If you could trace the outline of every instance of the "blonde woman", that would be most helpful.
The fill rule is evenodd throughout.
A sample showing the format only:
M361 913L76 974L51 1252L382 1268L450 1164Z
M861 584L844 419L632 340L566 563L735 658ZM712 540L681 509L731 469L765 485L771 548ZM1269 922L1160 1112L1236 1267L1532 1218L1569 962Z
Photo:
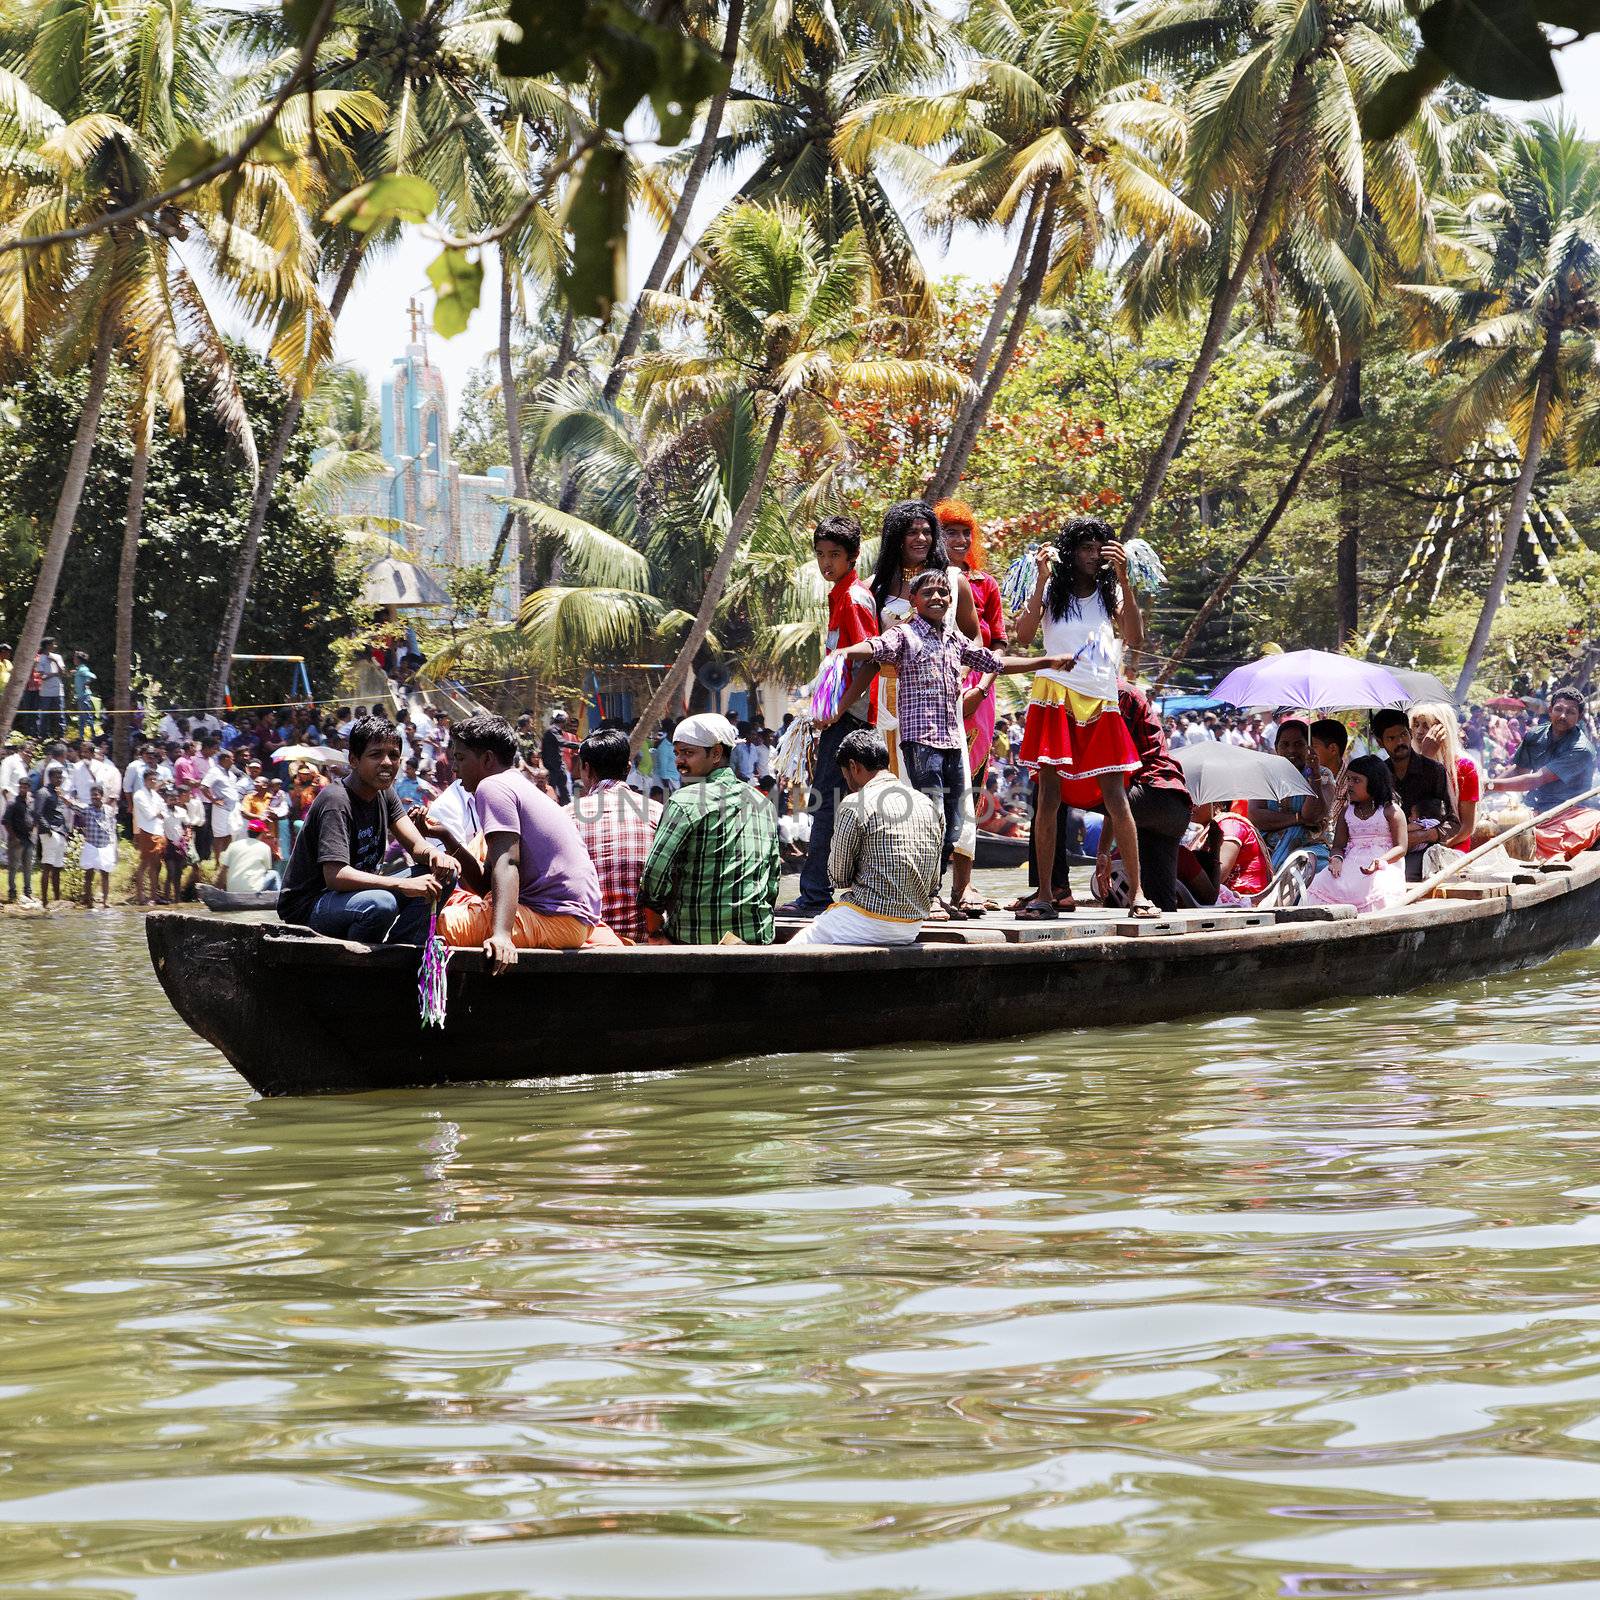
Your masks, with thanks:
M1441 843L1463 852L1471 849L1481 788L1479 771L1462 743L1458 718L1454 708L1444 702L1417 703L1410 709L1410 725L1414 747L1422 754L1441 763L1445 769L1451 797L1459 823L1457 831Z

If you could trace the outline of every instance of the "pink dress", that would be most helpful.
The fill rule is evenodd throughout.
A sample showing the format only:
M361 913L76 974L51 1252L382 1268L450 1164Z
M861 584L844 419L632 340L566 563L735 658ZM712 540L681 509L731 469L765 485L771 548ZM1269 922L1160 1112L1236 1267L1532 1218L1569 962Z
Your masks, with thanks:
M1362 911L1380 910L1399 901L1407 891L1403 861L1388 862L1371 875L1363 874L1362 867L1384 855L1394 847L1387 813L1381 806L1363 820L1352 805L1346 806L1344 815L1349 842L1338 874L1330 867L1320 870L1309 885L1308 900L1312 904L1351 905Z

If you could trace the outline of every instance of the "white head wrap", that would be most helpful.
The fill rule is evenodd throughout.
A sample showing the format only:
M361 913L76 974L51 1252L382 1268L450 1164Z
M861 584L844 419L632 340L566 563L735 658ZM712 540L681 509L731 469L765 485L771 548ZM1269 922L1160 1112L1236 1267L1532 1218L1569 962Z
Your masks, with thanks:
M738 740L738 734L732 723L726 717L713 713L701 713L685 718L677 724L671 736L673 743L708 749L721 745L732 749Z

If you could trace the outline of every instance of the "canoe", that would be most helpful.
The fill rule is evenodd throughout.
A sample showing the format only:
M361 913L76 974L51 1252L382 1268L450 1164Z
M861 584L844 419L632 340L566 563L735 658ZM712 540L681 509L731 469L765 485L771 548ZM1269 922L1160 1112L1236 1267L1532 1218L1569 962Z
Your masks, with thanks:
M448 965L448 1016L442 1030L420 1026L416 950L344 943L280 924L244 924L168 910L146 918L147 939L158 977L176 1011L263 1095L295 1095L681 1067L720 1059L909 1044L1014 1039L1025 1033L1310 1005L1341 995L1398 994L1425 984L1449 984L1532 967L1600 936L1600 852L1572 863L1514 871L1506 881L1452 884L1439 899L1359 918L1343 907L1181 913L1147 923L1088 909L1054 923L1019 923L1003 916L929 928L916 945L894 949L711 947L522 953L513 972L493 977L479 951L457 951Z
M979 828L976 837L974 866L979 869L1012 869L1027 865L1032 850L1028 835L1007 836L990 833ZM1067 866L1089 866L1094 864L1094 857L1075 853L1068 853L1065 858Z
M275 909L279 892L275 890L266 891L233 893L210 884L200 883L195 886L198 897L205 906L213 912L224 913Z

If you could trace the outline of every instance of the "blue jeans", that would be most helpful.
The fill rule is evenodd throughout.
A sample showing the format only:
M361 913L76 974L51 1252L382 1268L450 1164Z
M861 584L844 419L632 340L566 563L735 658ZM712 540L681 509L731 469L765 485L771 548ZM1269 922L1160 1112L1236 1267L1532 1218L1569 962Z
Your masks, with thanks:
M818 742L813 787L818 797L806 859L800 875L799 903L807 909L820 912L831 904L833 896L828 867L836 809L843 784L836 753L848 733L867 724L847 714L824 730Z
M314 904L308 921L314 931L332 937L374 944L407 944L420 947L426 939L430 920L431 902L420 898L403 898L388 890L364 889L357 891L325 891Z
M962 805L966 788L960 749L948 749L902 740L899 746L903 779L906 783L925 794L944 817L944 834L940 864L941 878L948 865L960 828Z

